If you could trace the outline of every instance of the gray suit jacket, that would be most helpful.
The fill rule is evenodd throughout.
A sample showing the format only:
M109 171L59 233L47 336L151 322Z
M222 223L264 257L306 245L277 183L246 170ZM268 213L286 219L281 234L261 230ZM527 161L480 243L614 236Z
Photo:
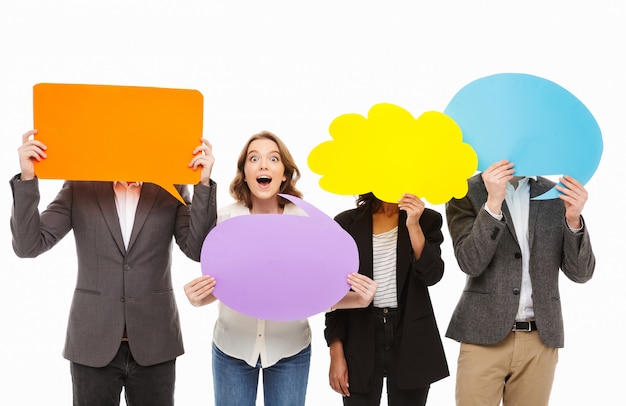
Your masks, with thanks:
M446 336L458 341L475 344L485 345L499 342L509 334L514 323L519 301L522 273L521 254L506 201L503 205L503 221L498 221L484 210L487 194L481 175L477 174L469 179L469 191L465 198L451 200L446 206L446 216L456 258L462 271L467 274L466 285L450 321ZM595 260L586 226L580 233L573 233L566 224L564 202L559 199L530 201L529 218L530 273L533 290L533 302L536 322L541 339L547 346L559 348L564 346L564 332L558 281L560 268L571 281L584 283L592 277L595 265ZM530 181L530 197L541 195L555 184L544 178Z
M183 252L193 260L199 261L201 248L206 235L216 222L216 186L212 181L210 187L195 185L193 204L185 206L159 186L148 183L143 184L128 250L125 249L114 199L114 191L111 182L89 182L67 181L51 204L40 215L38 208L40 198L38 180L22 181L17 176L10 181L14 201L10 223L15 253L20 257L35 257L51 248L73 229L78 263L77 280L69 317L64 355L70 361L93 367L106 366L117 353L125 327L133 356L140 365L151 365L171 360L184 352L177 308L171 280L172 244L173 237ZM190 194L185 186L177 186L178 191L189 204Z

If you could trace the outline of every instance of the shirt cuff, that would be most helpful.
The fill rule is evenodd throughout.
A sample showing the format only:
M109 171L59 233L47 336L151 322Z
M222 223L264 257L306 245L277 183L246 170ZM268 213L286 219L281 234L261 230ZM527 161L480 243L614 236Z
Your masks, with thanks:
M566 218L566 223L571 232L576 233L581 232L584 227L584 221L582 217L580 219L581 223L581 227L579 228L572 228L569 224L567 220Z
M484 206L484 210L495 219L501 221L503 217L503 214L495 214L491 212L488 208L486 204Z

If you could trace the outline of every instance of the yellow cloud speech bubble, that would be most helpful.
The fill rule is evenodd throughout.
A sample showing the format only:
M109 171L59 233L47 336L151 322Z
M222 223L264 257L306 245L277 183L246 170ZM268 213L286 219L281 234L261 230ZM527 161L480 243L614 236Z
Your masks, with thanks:
M427 200L433 204L442 204L454 197L461 198L467 194L467 179L476 172L478 164L477 155L469 144L463 143L461 130L454 120L445 114L434 111L425 112L416 119L405 109L389 103L380 103L370 108L367 118L358 114L344 114L334 119L328 129L333 140L318 144L308 155L308 166L314 172L322 176L318 184L326 191L341 195L356 195L372 192L381 200L395 204L404 193L410 193Z

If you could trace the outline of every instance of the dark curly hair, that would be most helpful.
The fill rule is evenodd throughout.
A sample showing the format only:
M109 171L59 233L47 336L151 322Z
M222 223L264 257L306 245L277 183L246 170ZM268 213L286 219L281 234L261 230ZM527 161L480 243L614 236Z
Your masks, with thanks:
M383 202L379 199L371 192L359 195L356 201L357 208L366 210L370 208L372 213L376 213L382 206Z

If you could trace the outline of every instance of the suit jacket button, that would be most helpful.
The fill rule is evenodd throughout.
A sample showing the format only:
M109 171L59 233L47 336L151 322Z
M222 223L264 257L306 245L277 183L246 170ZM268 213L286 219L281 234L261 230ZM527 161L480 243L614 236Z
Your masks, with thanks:
M496 240L497 236L498 235L500 230L497 228L495 228L492 233L490 237L492 241L493 240Z
M515 256L516 259L520 259L522 257L521 253L517 252L516 252L514 256Z
M513 294L515 295L519 295L520 293L520 289L518 288L514 288L513 290Z

